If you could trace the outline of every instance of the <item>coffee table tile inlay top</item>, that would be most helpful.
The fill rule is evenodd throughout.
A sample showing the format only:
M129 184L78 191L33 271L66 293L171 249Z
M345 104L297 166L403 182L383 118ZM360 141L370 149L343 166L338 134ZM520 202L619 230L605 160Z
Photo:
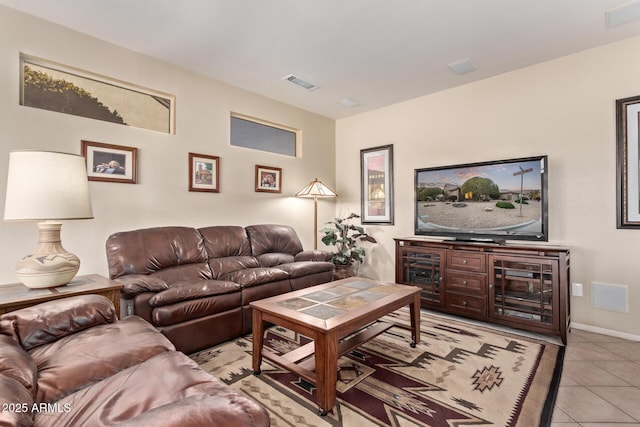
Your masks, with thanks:
M316 385L321 416L325 415L335 405L338 358L390 328L395 326L410 330L412 334L411 346L415 346L420 341L420 291L418 287L386 283L362 278L349 278L269 298L251 303L253 310L253 370L259 375L262 357L296 374ZM269 324L278 325L295 331L312 339L311 343L285 354L279 355L263 347L265 327ZM410 306L411 325L378 321L384 316L406 305Z

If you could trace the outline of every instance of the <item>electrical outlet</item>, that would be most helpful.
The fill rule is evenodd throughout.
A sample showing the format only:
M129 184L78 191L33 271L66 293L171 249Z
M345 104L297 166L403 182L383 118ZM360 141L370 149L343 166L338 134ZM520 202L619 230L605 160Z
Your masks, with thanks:
M581 283L572 282L571 288L571 292L572 296L576 296L581 297L583 296L583 284Z

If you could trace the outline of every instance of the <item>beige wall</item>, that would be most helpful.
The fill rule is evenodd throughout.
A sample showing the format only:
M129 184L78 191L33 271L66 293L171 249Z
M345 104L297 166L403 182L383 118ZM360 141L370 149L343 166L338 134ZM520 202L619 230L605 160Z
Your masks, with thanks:
M573 321L584 326L640 336L640 265L637 254L640 241L640 230L616 230L615 135L614 100L640 94L640 38L632 39L338 121L327 119L152 59L0 6L0 205L3 211L8 152L13 149L47 149L79 153L81 139L138 147L139 151L139 183L135 185L90 182L95 219L64 222L63 244L82 259L81 273L107 273L103 247L106 237L114 231L160 225L247 224L261 222L291 223L298 231L306 247L312 246L312 201L290 197L315 176L323 180L339 192L335 213L360 212L359 149L394 143L395 167L395 225L366 227L382 243L371 248L363 274L387 280L394 278L393 238L413 235L413 172L415 168L545 154L550 158L550 243L572 246L572 280L585 284L585 297L571 297ZM18 106L19 51L169 93L177 96L177 135L170 135ZM303 129L303 158L296 158L258 152L229 146L229 114L230 110ZM35 223L0 223L0 283L14 282L14 261L34 249L37 236ZM221 156L220 194L187 192L187 152ZM616 313L590 307L590 294L592 281L629 286L629 313ZM253 192L254 164L265 164L283 168L283 193L278 195ZM319 204L319 226L334 216L334 202L322 199Z
M640 337L640 230L616 230L616 150L615 99L640 95L640 38L634 38L442 92L337 121L336 130L336 190L341 196L339 209L360 213L359 149L393 143L395 160L395 225L366 227L383 243L372 249L370 259L376 267L366 266L365 274L387 280L394 279L394 238L413 235L413 181L416 168L547 154L549 158L549 188L550 244L569 245L572 249L572 281L585 284L584 297L571 297L573 321L586 328L611 330ZM593 281L628 286L629 313L620 313L593 308L591 304L591 285Z
M295 227L307 249L313 246L313 204L311 200L291 197L315 176L334 186L334 154L335 121L224 84L195 73L181 69L0 6L0 210L4 212L4 203L8 152L13 149L43 149L79 153L82 139L138 148L138 185L90 182L95 220L65 221L62 231L63 245L82 260L81 273L107 274L104 246L107 236L116 231L160 225L246 225L256 223L286 223ZM57 113L19 106L19 52L28 54L176 95L177 115L176 136ZM295 158L229 146L229 115L232 111L301 129L303 136L303 158ZM14 267L17 260L34 249L37 241L37 228L34 222L0 222L0 283L15 282ZM188 152L220 156L220 194L188 192ZM283 194L254 193L254 168L256 164L283 168ZM333 218L333 202L323 201L319 207L319 222Z

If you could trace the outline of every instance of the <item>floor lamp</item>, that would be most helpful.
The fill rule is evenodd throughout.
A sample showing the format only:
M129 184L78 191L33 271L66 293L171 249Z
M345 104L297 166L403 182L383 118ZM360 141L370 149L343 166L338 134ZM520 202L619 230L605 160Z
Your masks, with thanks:
M317 213L318 197L336 197L337 194L316 178L308 184L301 190L296 194L296 197L314 198L314 249L317 249L317 237L318 233L317 228Z

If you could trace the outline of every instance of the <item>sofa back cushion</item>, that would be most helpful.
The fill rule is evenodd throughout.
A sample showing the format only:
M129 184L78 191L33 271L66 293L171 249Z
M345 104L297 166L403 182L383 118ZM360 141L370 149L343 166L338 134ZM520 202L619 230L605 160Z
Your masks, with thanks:
M250 241L252 254L257 257L266 253L281 253L295 256L295 255L303 250L302 245L295 231L292 227L286 225L264 224L259 225L252 225L245 228Z
M106 251L110 278L116 278L124 275L135 274L149 274L168 268L193 264L200 264L196 269L209 269L206 265L207 257L202 237L196 229L188 227L158 227L115 233L108 238L106 244ZM206 278L211 278L210 273L206 272Z
M244 228L240 226L212 226L198 229L204 241L204 245L209 258L216 258L242 256L251 256L251 248L249 240Z

